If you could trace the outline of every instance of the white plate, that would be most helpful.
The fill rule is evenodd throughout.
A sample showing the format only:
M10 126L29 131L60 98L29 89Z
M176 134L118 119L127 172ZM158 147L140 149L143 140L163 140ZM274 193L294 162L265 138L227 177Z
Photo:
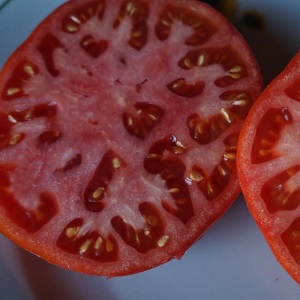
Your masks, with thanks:
M206 233L204 237L191 247L180 261L175 260L157 268L143 273L121 278L107 279L100 277L87 276L58 268L17 247L0 234L0 299L43 300L58 299L103 299L107 300L164 299L180 300L185 299L217 300L221 299L266 300L300 300L300 288L281 267L275 259L249 213L241 196L227 213ZM279 73L300 47L300 37L299 33L300 23L300 0L289 0L284 2L280 0L239 0L240 14L246 9L254 9L265 16L267 27L264 31L243 30L260 64L267 83ZM60 0L43 1L38 0L11 0L0 12L0 66L33 29L50 11L64 1ZM0 0L0 6L6 1Z

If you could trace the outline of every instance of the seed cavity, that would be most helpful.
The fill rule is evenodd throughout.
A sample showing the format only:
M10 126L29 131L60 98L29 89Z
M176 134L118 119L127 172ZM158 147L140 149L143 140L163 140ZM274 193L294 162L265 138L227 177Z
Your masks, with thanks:
M282 240L287 247L288 250L290 254L294 259L297 264L300 265L300 217L296 218L282 234L281 236Z
M123 124L126 130L131 134L138 138L142 139L146 138L155 127L164 115L164 111L158 106L147 102L137 102L134 106L134 111L125 111L123 114Z
M95 212L99 212L103 210L106 204L105 198L105 194L107 191L109 185L115 174L121 167L124 163L117 155L117 153L109 149L103 156L97 167L94 172L93 176L89 181L83 192L84 202L85 206L88 211Z
M281 211L291 211L297 209L300 205L299 193L299 189L291 187L293 186L288 183L292 178L299 175L300 166L297 164L273 176L267 181L263 185L260 194L265 203L266 207L270 213L275 213Z
M60 131L58 130L49 130L44 132L38 137L38 139L39 143L44 146L48 146L56 142L61 136L62 135Z
M158 39L162 41L167 40L172 33L171 27L176 23L179 23L183 26L188 27L191 32L188 34L184 41L186 45L193 46L198 46L206 42L213 34L215 30L211 25L209 20L205 20L205 22L199 20L199 16L191 9L185 8L184 6L180 7L172 3L166 7L162 10L160 15L160 19L157 23L155 28L155 32Z
M197 81L192 83L188 83L185 78L178 78L173 81L167 84L166 86L170 91L179 96L189 98L193 98L199 96L202 92L204 88L204 82L200 80Z
M93 1L89 3L85 4L84 4L80 7L75 9L68 14L62 21L62 29L66 32L72 34L76 33L80 30L80 26L85 23L89 20L95 17L96 18L101 19L103 14L104 8L104 1L98 1Z
M277 158L280 154L276 151L275 147L281 136L282 131L293 122L293 118L291 112L285 107L281 107L277 108L269 108L261 119L258 125L251 150L251 163L257 164L266 162Z

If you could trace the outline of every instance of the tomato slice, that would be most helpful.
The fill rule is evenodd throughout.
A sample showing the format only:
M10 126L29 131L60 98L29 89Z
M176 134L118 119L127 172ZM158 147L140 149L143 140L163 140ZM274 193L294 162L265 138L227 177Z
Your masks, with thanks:
M300 94L299 90L300 82L300 51L282 73L275 78L262 94L250 111L242 129L238 145L237 165L240 183L250 211L278 260L296 281L300 283L300 175L299 154L296 149L299 143L299 136L300 116L299 111Z
M238 135L244 119L262 88L261 76L255 60L244 40L226 19L206 4L195 1L92 0L88 1L73 0L65 3L44 20L4 66L0 78L0 227L2 232L20 246L59 266L81 272L111 277L135 273L157 266L174 258L180 258L214 221L226 211L240 192L236 170L236 151Z

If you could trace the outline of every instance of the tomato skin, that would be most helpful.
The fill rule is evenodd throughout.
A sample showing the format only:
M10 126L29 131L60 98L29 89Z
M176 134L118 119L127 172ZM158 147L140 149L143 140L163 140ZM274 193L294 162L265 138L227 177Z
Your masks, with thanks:
M239 180L248 208L270 247L275 257L296 282L300 283L299 239L296 232L300 232L299 223L300 216L299 187L299 179L298 175L299 169L296 147L298 142L299 114L299 102L300 54L299 51L286 67L265 89L252 107L243 125L238 143L237 166Z
M149 269L181 256L230 206L240 192L235 167L235 157L237 136L248 110L260 92L262 84L259 69L247 45L238 32L219 14L206 5L193 0L161 1L132 1L143 17L137 17L129 1L113 1L93 0L86 2L76 0L67 2L43 21L28 39L10 58L0 74L0 117L0 132L4 137L0 142L0 177L4 182L0 187L0 202L9 199L14 208L0 204L0 231L17 244L50 262L74 271L110 277L127 275ZM80 16L82 11L89 16L91 6L94 18L101 20L106 17L98 3L114 11L109 17L116 32L123 26L122 17L132 17L133 28L140 30L139 34L132 34L128 41L120 38L126 36L121 32L118 37L124 43L116 49L127 49L129 54L117 52L113 59L108 55L111 44L102 36L96 40L90 31L82 38L75 34L85 27L88 18ZM179 42L165 29L172 24L170 19L153 24L153 30L147 35L143 18L168 18L168 9L179 19L181 9L189 16L181 20L185 27L197 26L197 12L205 21L205 32L195 32L177 27ZM209 128L212 134L201 133L197 124L203 120L200 110L196 111L201 93L205 93L205 99L212 101L220 95L220 111L210 112L210 105L202 105L208 116L203 124ZM35 167L14 179L17 167L11 150L20 162L25 158L34 164L40 159L41 163ZM209 83L193 74L191 82L186 74L199 67L197 63L208 69L212 66ZM31 207L19 196L15 202L14 192L34 194L36 188L39 202ZM15 124L31 129L30 124L37 124L33 139L27 132L15 134ZM101 93L101 111L89 106L88 98L97 99L97 93ZM115 73L131 61L139 66L120 74ZM71 53L75 56L60 64L53 58L55 53L61 53L61 60ZM79 99L83 106L76 110L65 103ZM104 117L118 111L120 122L116 123ZM100 72L95 75L99 67L93 60L106 56ZM46 224L38 221L46 214L45 205L51 208ZM65 69L72 74L63 83L59 82ZM118 93L118 101L107 104L106 99ZM65 42L73 37L78 40L67 49ZM37 83L26 86L32 75L38 78ZM132 103L125 103L121 93L133 99ZM157 93L157 87L163 80L165 89ZM43 170L50 171L52 175L43 180ZM46 131L40 132L44 118L47 120ZM29 180L18 186L18 180L22 177ZM63 87L52 94L57 82ZM159 43L169 43L160 52ZM10 166L3 157L7 157L14 162ZM85 113L96 110L101 116ZM94 129L84 131L87 123ZM11 212L16 208L21 217ZM46 186L51 195L43 193ZM60 115L66 116L66 122L60 119ZM102 73L107 75L97 81ZM106 125L108 132L100 129ZM158 84L149 86L156 79ZM48 189L48 181L54 184ZM147 50L148 43L154 47ZM13 150L23 146L22 151ZM154 51L160 54L151 57ZM41 97L42 103L34 100ZM147 4L151 9L145 11Z

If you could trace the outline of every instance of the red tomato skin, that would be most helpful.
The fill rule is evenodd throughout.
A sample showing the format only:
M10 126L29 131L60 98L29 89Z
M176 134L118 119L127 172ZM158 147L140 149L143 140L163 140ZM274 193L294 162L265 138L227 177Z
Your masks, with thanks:
M9 218L4 217L0 219L0 224L1 232L10 238L10 239L21 247L41 257L49 262L74 271L95 275L101 275L109 277L122 276L144 271L166 262L174 258L181 258L186 251L197 239L201 237L206 230L220 217L226 212L237 197L241 190L235 174L229 181L230 189L219 196L222 198L223 194L227 194L226 199L219 205L215 203L215 213L203 223L194 221L184 242L177 246L176 243L165 252L164 249L158 249L156 256L142 260L139 255L134 255L132 259L133 261L137 256L140 260L136 263L121 262L123 263L113 263L107 262L100 266L92 261L87 262L85 259L73 257L60 251L55 250L56 245L52 244L53 249L45 247L40 247L41 244L48 243L52 235L59 235L58 231L45 236L36 240L29 238L25 233L20 231L17 225L12 225L8 220ZM249 76L254 77L255 87L251 93L254 99L258 96L262 88L262 81L260 75L259 69L248 46L234 27L229 24L225 18L216 12L213 12L210 7L202 3L201 6L211 13L215 13L215 20L216 24L225 22L231 30L227 31L232 33L234 39L239 39L244 48L248 50L243 53L245 61L249 62L249 68L252 72ZM7 80L7 74L9 74L12 67L16 65L22 53L30 43L34 43L36 39L40 39L41 27L46 31L52 24L52 19L59 14L62 8L59 8L47 17L24 43L16 51L7 62L4 66L0 74L0 82ZM172 4L183 4L187 7L197 7L198 4L196 0L184 0L180 1L172 1ZM71 7L75 1L70 1L63 5L63 10L67 11L69 6ZM49 223L49 228L51 227L51 223ZM239 124L236 129L240 128ZM52 224L55 228L53 220ZM75 2L80 4L80 1Z
M252 107L243 125L238 142L237 163L238 176L243 194L248 208L264 237L276 259L295 281L300 284L300 265L292 257L283 241L281 236L286 229L291 223L294 218L299 218L299 207L290 211L290 216L278 215L280 211L271 214L260 195L259 191L262 185L270 175L254 165L251 161L251 156L250 152L252 148L254 137L257 132L257 125L270 108L278 109L287 108L290 112L286 123L292 123L296 121L292 113L298 109L295 107L291 109L293 100L285 94L287 87L291 85L299 79L300 69L300 51L292 59L283 71L275 78L268 85L259 97ZM274 167L271 168L273 175L277 174L282 166L287 167L294 163L293 158L288 158L294 151L293 144L287 145L288 153L284 153L282 157L287 156L282 161L278 170ZM269 162L271 167L272 160L275 164L278 158L280 156L271 158Z

